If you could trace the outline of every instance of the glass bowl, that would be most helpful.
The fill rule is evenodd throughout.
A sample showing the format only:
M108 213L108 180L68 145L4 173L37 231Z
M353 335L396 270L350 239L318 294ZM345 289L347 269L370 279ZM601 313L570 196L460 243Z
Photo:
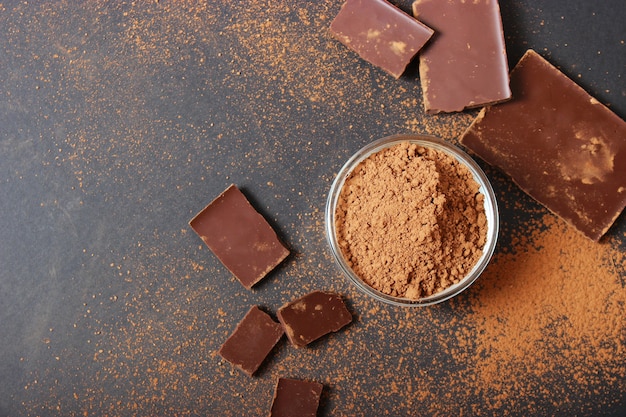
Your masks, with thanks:
M421 135L394 135L379 139L367 145L358 151L343 165L331 186L325 208L325 230L328 243L333 256L342 273L361 291L379 301L398 306L427 306L442 302L449 299L467 289L481 274L488 264L495 250L499 227L499 220L497 203L493 189L487 177L475 161L466 153L457 147L437 137ZM337 206L343 185L352 172L360 163L371 155L384 149L406 142L443 152L453 157L470 170L479 186L479 191L484 197L484 208L487 221L486 239L481 256L477 262L467 275L458 282L437 293L422 298L414 299L392 296L381 292L375 289L362 280L351 268L346 261L339 246L335 219Z

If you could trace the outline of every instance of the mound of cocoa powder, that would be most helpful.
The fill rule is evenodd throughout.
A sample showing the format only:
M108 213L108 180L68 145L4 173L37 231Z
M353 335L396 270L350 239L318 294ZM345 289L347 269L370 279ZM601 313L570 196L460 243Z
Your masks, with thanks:
M382 150L366 158L354 169L345 182L340 193L335 217L338 243L346 260L356 274L367 284L379 291L392 296L417 299L437 293L463 279L481 257L486 238L487 224L484 208L484 198L471 172L455 158L441 151L406 142Z

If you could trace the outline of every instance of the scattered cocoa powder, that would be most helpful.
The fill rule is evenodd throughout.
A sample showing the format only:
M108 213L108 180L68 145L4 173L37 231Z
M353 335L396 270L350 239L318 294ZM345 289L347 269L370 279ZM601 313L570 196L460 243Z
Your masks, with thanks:
M376 290L393 296L417 299L437 293L464 278L481 256L486 237L487 226L482 194L470 171L453 157L441 151L406 142L382 150L368 157L356 167L345 182L339 197L336 216L338 242L344 256L355 273Z
M529 233L521 236L514 242L514 252L500 253L481 278L476 295L472 300L472 319L478 319L478 354L481 359L475 363L477 376L499 395L492 399L494 408L500 407L503 401L510 403L520 394L527 398L540 391L547 381L564 380L552 394L555 402L562 408L574 400L572 393L587 390L598 394L606 389L601 386L608 381L624 386L625 365L623 359L625 337L623 317L626 293L624 289L624 253L612 245L588 242L573 229L553 215L546 215L529 223Z

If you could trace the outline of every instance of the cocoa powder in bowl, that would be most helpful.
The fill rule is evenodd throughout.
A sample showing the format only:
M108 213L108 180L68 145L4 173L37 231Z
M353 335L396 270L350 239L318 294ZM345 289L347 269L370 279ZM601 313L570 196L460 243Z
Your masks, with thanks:
M376 141L359 151L346 163L333 183L326 207L326 230L331 250L343 272L363 291L383 301L403 305L427 305L443 301L459 293L473 282L487 265L495 247L498 225L497 207L491 186L482 171L471 158L459 149L439 138L410 135L397 135Z

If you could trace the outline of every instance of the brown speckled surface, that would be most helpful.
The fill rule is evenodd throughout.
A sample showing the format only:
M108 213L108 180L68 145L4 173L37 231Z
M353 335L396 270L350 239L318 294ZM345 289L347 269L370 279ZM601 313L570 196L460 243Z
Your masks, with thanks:
M486 386L468 362L489 354L476 348L482 318L471 308L482 297L503 295L478 286L439 307L407 310L378 304L357 292L334 266L324 238L323 209L330 183L344 161L365 143L393 133L431 133L455 142L478 112L429 116L424 114L416 64L399 81L366 63L330 36L328 26L342 4L338 0L300 3L283 0L242 3L222 0L210 3L161 1L149 2L7 1L0 4L0 213L0 416L155 415L258 416L269 412L277 377L311 380L325 384L318 415L624 415L626 378L619 350L626 342L623 322L617 342L609 341L594 369L578 368L570 356L546 370L521 370L510 385ZM568 2L567 7L546 0L500 2L510 67L530 48L536 49L622 118L626 116L624 7L620 0ZM252 304L274 313L282 304L317 289L343 293L355 321L343 330L297 351L283 339L252 379L221 359L216 352ZM187 221L230 183L237 184L294 253L250 292L234 279L188 227ZM495 187L503 213L500 252L527 232L526 220L548 214L498 172L486 167ZM624 259L626 224L623 213L605 239L614 259ZM615 290L609 295L624 299L624 268L613 262ZM557 331L544 339L549 352L566 349ZM408 12L411 2L395 2Z

